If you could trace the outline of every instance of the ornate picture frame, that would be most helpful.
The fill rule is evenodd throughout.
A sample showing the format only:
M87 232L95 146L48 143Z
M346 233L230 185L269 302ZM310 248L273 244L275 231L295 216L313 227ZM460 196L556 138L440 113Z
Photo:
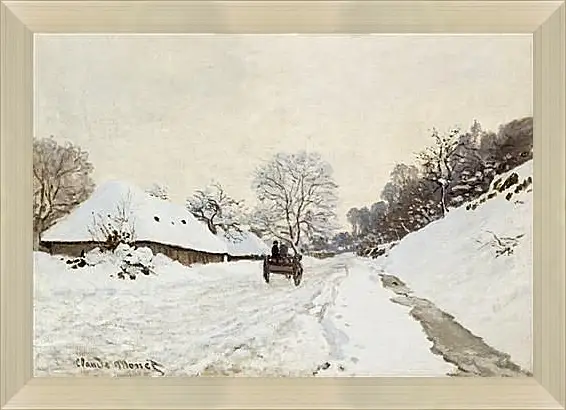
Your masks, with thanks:
M319 408L395 408L446 409L450 408L565 409L566 393L565 217L566 185L566 60L566 7L563 1L188 1L164 1L0 0L0 297L0 409L51 408L193 408ZM534 194L534 280L533 333L534 378L359 378L343 379L153 378L33 378L33 316L32 235L32 144L34 105L33 51L34 33L371 33L524 33L533 35L534 91Z

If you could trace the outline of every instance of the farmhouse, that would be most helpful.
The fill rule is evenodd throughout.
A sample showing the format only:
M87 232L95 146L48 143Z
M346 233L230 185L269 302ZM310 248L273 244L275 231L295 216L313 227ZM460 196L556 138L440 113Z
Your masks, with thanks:
M256 260L261 259L270 252L270 248L257 236L253 233L249 231L244 231L240 232L235 232L228 235L222 231L217 235L223 238L227 246L228 261L248 259Z
M131 244L150 248L154 254L161 253L186 265L197 263L222 262L227 254L227 243L214 235L182 206L151 196L135 186L119 181L110 181L98 187L86 201L42 235L41 245L52 254L61 254L71 256L78 256L82 253L104 245L109 234L116 230L121 235L127 235Z

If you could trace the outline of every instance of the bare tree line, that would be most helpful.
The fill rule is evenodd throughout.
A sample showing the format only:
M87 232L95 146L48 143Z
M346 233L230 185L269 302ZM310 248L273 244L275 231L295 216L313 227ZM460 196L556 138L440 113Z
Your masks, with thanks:
M332 169L318 153L297 152L293 153L280 153L257 167L253 175L251 186L257 196L257 205L250 208L243 201L230 195L222 184L216 182L196 191L186 201L187 211L204 223L214 235L221 233L230 238L237 240L243 230L247 229L263 237L284 241L297 253L299 248L321 236L328 236L333 227L337 197L337 186L332 177ZM92 194L95 186L92 176L94 169L86 151L71 142L59 143L52 137L34 140L33 164L34 186L34 249L38 249L41 241L41 234L83 202ZM115 248L119 243L131 243L135 237L134 223L129 204L130 198L122 198L122 202L116 204L115 212L109 214L93 213L88 229L94 241L106 244L109 249ZM145 192L152 196L164 200L169 200L168 187L159 183L154 183Z
M415 164L396 164L376 202L368 206L350 209L347 216L352 228L351 232L342 232L334 237L335 242L345 244L362 241L374 243L394 241L446 215L450 209L478 197L486 191L495 175L515 167L532 158L532 116L502 125L498 132L484 131L477 121L465 132L455 129L442 133L434 128L431 132L431 145L415 155ZM251 186L256 195L257 204L249 209L243 200L232 197L221 183L215 182L194 192L186 201L187 211L204 223L213 234L222 233L236 240L245 228L263 237L285 242L296 252L300 252L300 248L314 244L323 248L334 234L336 226L337 185L333 179L331 166L316 152L278 153L257 167L253 174ZM34 233L36 250L44 231L86 199L94 190L93 169L86 151L71 143L59 144L52 138L35 139L33 156L34 194ZM110 238L114 228L105 234L101 231L119 222L120 212L110 221L93 221L94 236ZM145 191L150 195L165 200L170 199L166 185L155 183ZM118 240L132 240L133 230L128 238L114 238ZM122 236L127 231L116 229Z
M512 121L501 126L497 132L483 130L479 122L475 121L467 132L455 129L442 133L435 129L431 131L431 145L415 155L415 164L396 164L390 174L390 180L384 187L379 196L379 200L370 206L350 209L347 216L352 228L350 233L344 233L341 240L360 241L374 244L398 240L407 234L423 227L433 221L444 217L452 207L457 207L478 197L487 191L495 176L516 167L532 158L533 136L533 121L531 116Z
M298 152L294 153L279 153L255 169L251 186L256 193L257 205L250 209L246 207L243 200L237 200L228 194L223 186L218 181L201 190L197 190L194 195L187 200L187 208L198 219L206 223L212 233L217 234L220 228L229 237L236 239L244 226L261 237L275 239L287 243L296 253L300 253L300 248L313 241L320 235L328 236L333 227L337 197L336 193L337 187L332 177L332 169L318 153Z

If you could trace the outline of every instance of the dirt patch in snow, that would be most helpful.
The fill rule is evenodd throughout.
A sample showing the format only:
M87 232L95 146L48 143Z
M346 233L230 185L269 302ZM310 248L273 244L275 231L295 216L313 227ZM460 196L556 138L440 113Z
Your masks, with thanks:
M457 372L448 375L452 376L517 377L533 376L530 372L524 370L512 361L509 354L497 350L485 343L483 339L475 335L455 320L453 316L441 310L428 300L409 295L413 292L398 278L393 275L385 274L380 274L381 282L383 287L394 292L398 295L391 298L392 302L411 308L409 314L420 323L427 337L433 344L431 350L434 354L441 355L445 361L454 365L458 368Z

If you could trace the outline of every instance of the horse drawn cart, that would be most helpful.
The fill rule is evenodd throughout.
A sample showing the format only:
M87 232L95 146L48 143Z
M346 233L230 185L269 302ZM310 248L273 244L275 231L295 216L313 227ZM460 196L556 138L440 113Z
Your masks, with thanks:
M269 283L271 273L272 274L280 274L285 275L287 279L293 279L295 285L298 286L301 282L303 272L303 268L300 255L293 256L274 258L270 256L265 256L263 263L263 276L266 283Z

